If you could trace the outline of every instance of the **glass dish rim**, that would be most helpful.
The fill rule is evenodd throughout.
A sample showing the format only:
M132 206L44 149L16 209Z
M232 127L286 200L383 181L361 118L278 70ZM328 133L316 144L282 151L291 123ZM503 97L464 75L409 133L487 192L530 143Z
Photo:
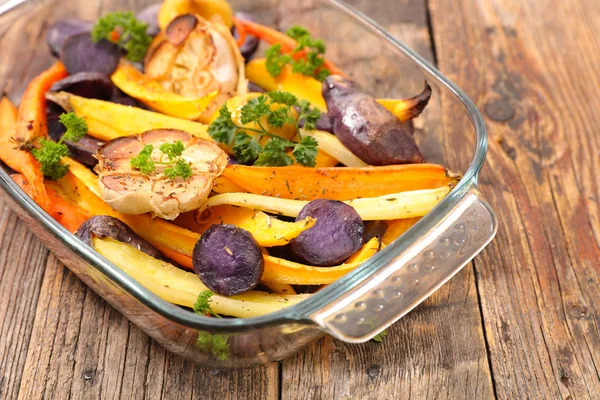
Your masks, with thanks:
M324 0L343 12L354 17L356 21L377 34L382 40L386 40L452 93L464 105L474 127L476 135L476 148L471 164L458 184L440 203L407 232L403 236L404 240L396 241L357 268L300 303L279 311L261 316L242 319L217 319L199 315L172 304L160 298L123 271L73 235L42 210L33 200L22 191L4 170L0 167L0 185L11 198L25 209L27 213L42 225L43 229L54 236L73 253L154 312L171 321L192 329L236 332L249 330L282 323L299 323L315 325L309 316L335 300L340 296L376 272L391 257L407 248L445 216L470 188L477 186L478 175L485 161L487 150L487 132L482 115L468 96L436 68L418 54L394 37L384 28L362 12L340 0ZM4 9L5 13L32 0L15 0L12 8Z

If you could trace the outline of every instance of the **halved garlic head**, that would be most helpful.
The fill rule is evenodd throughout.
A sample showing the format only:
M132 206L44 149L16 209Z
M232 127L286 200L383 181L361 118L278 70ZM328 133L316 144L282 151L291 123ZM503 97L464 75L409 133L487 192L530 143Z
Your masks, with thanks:
M153 43L145 61L145 74L158 82L166 89L186 97L201 97L218 90L219 94L198 119L206 123L215 111L231 97L248 92L244 69L244 61L229 28L219 21L209 21L195 14L184 14L175 18L164 31L164 35L159 35Z
M101 148L98 154L99 162L95 169L99 176L99 181L102 197L112 208L126 214L141 214L150 212L157 216L170 220L174 219L181 213L198 209L206 200L212 188L214 179L220 175L226 166L228 158L225 152L213 142L193 137L182 131L170 129L157 129L137 135L119 138L109 142ZM192 178L185 180L179 177L172 179L164 174L164 169L169 166L157 162L166 162L166 156L158 149L162 143L171 143L181 140L185 147L181 157L192 166ZM131 159L137 156L145 145L154 145L152 160L157 163L155 172L146 175L131 166Z

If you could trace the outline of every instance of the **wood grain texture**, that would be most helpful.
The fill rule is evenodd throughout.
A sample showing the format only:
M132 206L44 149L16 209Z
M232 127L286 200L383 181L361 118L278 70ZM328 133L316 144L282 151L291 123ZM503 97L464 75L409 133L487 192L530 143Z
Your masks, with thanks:
M382 343L369 343L358 345L349 345L328 337L282 363L282 399L383 399L395 394L402 398L431 399L493 398L491 375L488 363L472 267L468 266L422 305L391 327ZM419 51L425 57L432 61L433 55L429 38L425 3L409 0L397 2L353 0L348 3L364 11L386 27L397 37ZM439 115L439 99L434 99L430 105L424 129L428 134L418 133L421 147L437 161L443 162L451 148L444 148L442 128L433 124ZM283 23L310 18L310 0L299 6L283 2L280 7ZM370 60L364 66L376 71L378 62ZM371 78L370 85L378 85L378 81L370 74L364 74L363 79ZM328 40L328 49L336 53L335 44ZM349 53L360 51L358 42L354 48L346 49ZM415 79L410 76L404 76L404 83ZM337 21L338 28L344 22ZM423 82L420 76L416 81Z
M529 398L597 399L600 395L600 337L598 327L600 304L600 222L599 218L600 178L596 172L600 164L599 108L600 32L600 3L581 0L562 2L543 0L483 0L475 2L431 0L432 22L440 68L470 95L484 112L491 134L488 165L482 176L482 190L502 219L498 236L476 261L476 272L497 395L502 399ZM444 123L452 135L446 139L456 145L473 142L458 131L461 121L450 108L444 108ZM457 152L457 159L466 156Z

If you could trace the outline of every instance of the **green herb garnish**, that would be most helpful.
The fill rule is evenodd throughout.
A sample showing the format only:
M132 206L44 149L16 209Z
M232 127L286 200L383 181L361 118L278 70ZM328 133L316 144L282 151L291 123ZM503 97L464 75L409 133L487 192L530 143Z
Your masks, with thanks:
M60 163L62 158L69 155L68 147L64 143L64 141L75 143L87 134L88 128L87 124L85 120L71 112L63 114L59 117L59 122L66 127L66 131L58 142L43 138L38 138L39 147L31 150L32 155L37 159L40 164L40 168L43 175L52 180L57 180L63 177L68 171L68 166Z
M293 50L292 54L283 54L281 50L281 44L276 44L270 47L266 53L266 68L270 75L275 77L280 75L286 65L291 65L292 71L306 76L310 76L322 81L330 75L330 71L324 68L324 55L326 47L322 40L313 38L307 30L300 26L294 26L285 33L295 40L297 45ZM294 57L299 54L302 56Z
M382 339L388 335L388 334L387 330L386 330L381 331L381 332L371 339L372 340L376 342L380 343L384 340Z
M211 334L207 332L199 332L197 337L196 344L200 349L211 352L216 357L222 360L225 360L229 358L229 352L228 335ZM218 318L223 318L213 311L210 304L210 299L214 294L211 290L206 290L200 293L193 307L193 311L197 314L204 315L211 315Z
M224 104L219 111L219 117L208 127L208 132L215 141L225 144L231 147L235 156L241 163L248 164L252 163L258 166L284 166L291 165L296 160L299 164L310 167L315 167L318 148L318 143L313 137L300 135L300 121L304 123L304 130L314 130L316 123L320 116L320 111L311 107L310 102L303 100L299 100L291 93L277 91L261 95L248 101L241 109L240 122L244 124L254 123L257 127L251 128L236 124L232 118L232 114ZM279 137L269 132L265 127L264 121L272 127L280 128L287 124L294 125L301 139L298 143ZM270 137L263 147L260 142L263 137ZM292 149L293 158L287 153L287 149ZM277 104L281 106L272 110L272 104ZM293 109L298 109L296 117Z
M215 294L210 290L205 290L200 293L193 307L194 313L202 315L211 315L218 318L221 318L221 316L215 313L212 309L210 303L210 298Z
M152 159L152 155L155 149L153 145L145 145L138 155L131 159L130 165L144 174L152 174L156 169L156 165L163 165L167 166L162 172L171 179L175 179L176 177L180 177L185 180L191 178L192 174L192 170L191 163L186 161L181 157L185 148L183 141L179 140L172 143L163 143L158 147L162 154L159 162ZM163 156L167 157L168 161L163 161Z
M127 57L130 61L139 62L143 60L145 56L152 39L147 33L148 25L141 21L137 20L132 12L113 12L105 15L98 20L92 30L92 40L95 42L106 39L118 45L127 51Z

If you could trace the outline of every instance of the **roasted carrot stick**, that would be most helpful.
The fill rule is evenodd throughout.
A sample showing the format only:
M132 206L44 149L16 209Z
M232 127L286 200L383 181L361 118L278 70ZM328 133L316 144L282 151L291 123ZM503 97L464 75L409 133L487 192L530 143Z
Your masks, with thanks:
M238 34L238 38L236 42L236 43L240 49L244 43L246 42L247 33L245 27L241 24L238 22L241 21L237 18L232 19Z
M14 139L17 123L17 118L18 112L16 108L7 97L3 97L0 101L0 159L14 170L23 174L28 184L28 194L43 208L47 207L49 200L44 185L44 179L39 164L35 158L28 152L17 148L17 144Z
M236 26L242 26L246 33L253 35L270 44L280 44L282 52L286 53L290 53L295 49L297 44L294 39L276 30L254 22L234 18ZM333 74L340 75L346 77L345 73L329 60L326 59L323 66Z
M51 183L46 183L46 190L49 197L50 201L43 209L70 232L75 232L90 216L90 215L78 207L60 194ZM32 191L33 187L28 182L25 176L21 174L14 174L10 176L29 196L33 198Z
M350 200L360 198L375 197L399 192L434 188L454 184L458 181L458 177L446 170L443 166L434 164L407 164L376 167L348 168L307 168L299 166L277 167L260 167L237 165L228 165L222 176L249 193L258 194L287 199L312 200L319 198L325 198L337 200Z
M31 81L23 95L19 109L15 138L20 145L31 141L36 138L47 136L46 99L44 95L55 82L67 76L67 73L62 63L57 62L50 68L39 75Z

